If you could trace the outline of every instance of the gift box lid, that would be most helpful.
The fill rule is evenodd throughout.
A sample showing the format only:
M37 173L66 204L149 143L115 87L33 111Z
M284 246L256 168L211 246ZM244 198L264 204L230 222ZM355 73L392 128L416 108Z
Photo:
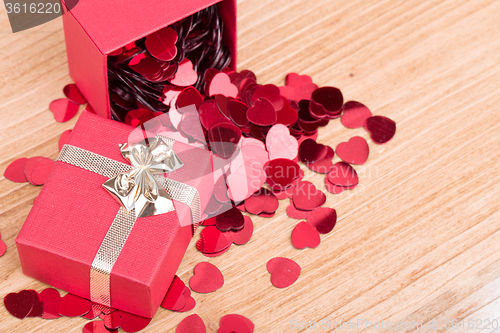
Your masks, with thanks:
M90 272L93 261L121 205L102 186L108 177L62 161L56 161L53 169L24 224L16 240L21 264L25 274L43 282L90 300ZM164 214L137 218L110 273L111 306L129 312L151 318L160 306L192 237L192 225L181 226L178 215L180 207L188 207L174 201L176 210ZM122 157L118 144L127 142L133 127L103 118L84 110L69 139L67 144L125 164L126 160ZM211 159L208 151L175 141L173 149L185 165L167 174L168 178L187 184L197 189L200 195L200 206L203 211L212 193L213 183Z
M123 46L139 39L212 5L221 2L221 0L194 0L172 1L162 0L130 1L110 0L106 1L96 0L81 0L70 11L71 15L77 20L102 54L107 54ZM234 0L224 0L223 3L231 3L231 6L226 5L223 11L224 18L229 31L236 31L236 5Z

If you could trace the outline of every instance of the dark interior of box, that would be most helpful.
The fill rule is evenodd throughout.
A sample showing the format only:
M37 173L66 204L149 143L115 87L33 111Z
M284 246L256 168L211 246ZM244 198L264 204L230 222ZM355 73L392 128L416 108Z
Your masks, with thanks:
M136 109L146 109L156 112L169 112L170 106L163 103L167 91L183 89L171 82L175 76L181 63L186 59L190 60L198 77L193 86L201 92L204 88L204 74L207 69L212 68L223 70L231 64L231 55L228 47L223 44L224 24L216 4L194 14L163 29L173 29L177 36L175 58L166 61L153 56L148 50L146 40L155 36L142 38L110 54L107 60L111 114L113 119L124 122L129 111ZM141 62L140 66L130 65L139 61Z

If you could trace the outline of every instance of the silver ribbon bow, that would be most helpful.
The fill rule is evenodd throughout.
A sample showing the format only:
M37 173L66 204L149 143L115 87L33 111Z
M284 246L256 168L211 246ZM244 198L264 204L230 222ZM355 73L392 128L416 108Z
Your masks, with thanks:
M133 168L116 176L111 178L103 184L103 187L108 190L113 197L129 212L135 208L136 218L145 217L167 213L175 210L171 197L161 185L157 181L154 176L173 171L183 166L182 162L173 150L172 145L164 141L161 137L158 137L132 145L127 143L119 145L123 157L129 161Z

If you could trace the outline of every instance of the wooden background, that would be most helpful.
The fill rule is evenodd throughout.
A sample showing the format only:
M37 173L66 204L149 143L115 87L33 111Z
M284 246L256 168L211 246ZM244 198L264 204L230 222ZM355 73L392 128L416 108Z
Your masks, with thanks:
M289 201L282 201L274 219L254 218L255 234L247 245L234 247L218 258L206 258L194 248L196 235L177 274L187 283L196 263L208 260L224 273L225 285L212 294L193 294L197 304L194 310L182 314L161 309L145 332L173 332L178 323L189 314L198 313L205 321L208 332L216 332L219 319L227 313L240 313L255 322L256 332L295 332L289 320L308 321L332 320L336 322L364 319L374 322L425 322L422 332L444 331L444 320L500 320L500 150L500 1L489 0L372 0L259 0L239 0L239 69L251 69L258 75L260 83L282 84L287 72L310 74L317 84L339 86L346 99L362 101L376 114L390 117L397 122L397 134L390 143L380 146L369 141L371 152L367 164L357 168L361 181L357 190L337 195L328 194L327 205L337 210L340 218L334 231L325 236L317 249L296 250L291 246L290 233L297 222L284 214ZM61 19L12 35L3 5L0 10L0 175L15 158L37 156L56 158L59 134L75 125L75 119L67 123L56 123L47 107L52 100L63 97L62 88L73 81L68 75ZM27 288L42 290L47 286L23 275L14 241L40 189L28 184L17 184L0 177L0 230L9 250L0 260L0 296ZM18 321L0 305L0 332L80 332L86 321L78 318L63 318L51 321L33 318ZM299 280L287 289L273 288L265 263L276 255L294 259L303 268ZM335 146L355 135L368 136L364 129L348 130L336 119L320 131L319 142ZM306 170L306 178L324 189L322 176ZM428 322L440 319L441 330L429 329ZM452 332L472 332L480 330L459 328Z

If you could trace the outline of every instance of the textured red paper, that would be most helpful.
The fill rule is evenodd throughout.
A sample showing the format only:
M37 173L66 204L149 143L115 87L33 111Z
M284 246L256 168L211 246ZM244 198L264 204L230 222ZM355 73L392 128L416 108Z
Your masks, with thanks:
M85 298L90 298L90 267L100 245L120 206L116 200L102 187L107 177L61 162L56 162L17 239L17 245L24 273L43 282ZM174 201L177 210L166 214L138 219L112 271L111 278L111 289L112 307L143 316L152 317L161 303L192 236L192 226L181 227L177 218L177 213L188 207ZM126 164L117 145L127 141L132 128L127 125L102 118L84 110L67 143ZM202 212L213 190L213 178L209 152L176 142L173 148L185 165L181 168L168 174L170 178L186 183L200 190Z
M107 74L107 55L120 48L212 5L218 3L220 15L224 21L224 30L223 43L228 46L232 56L231 69L236 69L236 0L191 0L179 1L151 0L140 5L136 2L113 0L104 1L96 0L85 0L78 3L68 14L63 16L68 62L70 74L82 94L96 112L103 117L110 118Z

